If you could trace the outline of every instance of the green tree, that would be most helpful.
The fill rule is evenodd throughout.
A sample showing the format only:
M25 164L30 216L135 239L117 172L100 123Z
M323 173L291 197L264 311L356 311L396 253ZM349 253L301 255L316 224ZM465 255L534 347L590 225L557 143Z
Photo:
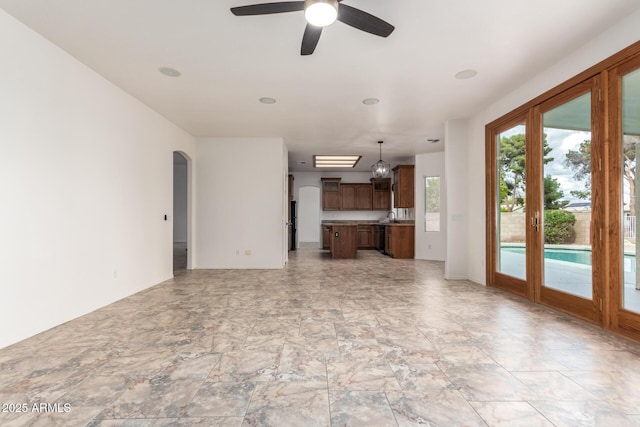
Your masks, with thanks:
M518 205L523 205L526 185L525 173L526 149L526 141L525 134L517 134L507 137L505 136L500 139L499 156L498 160L500 171L500 178L509 190L503 201L506 210L510 212ZM545 134L543 138L543 163L546 164L554 159L546 156L553 150L548 145ZM500 181L500 189L502 197L503 183Z
M577 180L584 181L585 191L575 190L570 194L582 199L588 199L591 195L591 140L585 140L580 145L577 150L568 150L564 163L574 171L573 177ZM640 137L636 136L625 135L623 139L623 169L624 177L629 186L630 192L630 215L635 216L635 186L636 164L636 147L640 142Z
M630 192L630 200L629 207L631 216L636 216L635 207L636 203L635 190L636 162L636 149L640 142L640 136L624 135L623 140L623 145L622 149L623 155L623 172L629 186Z
M572 190L570 193L575 197L582 199L590 199L591 195L591 140L584 140L579 146L577 150L568 150L565 156L564 164L573 170L574 174L573 177L578 181L584 181L584 190Z
M500 205L501 206L504 204L508 196L510 195L511 191L510 187L507 184L504 179L503 174L504 176L503 171L500 171L499 189Z
M564 192L560 189L560 185L556 178L549 175L544 177L544 210L555 210L564 208L568 203L567 201L560 200L564 197Z

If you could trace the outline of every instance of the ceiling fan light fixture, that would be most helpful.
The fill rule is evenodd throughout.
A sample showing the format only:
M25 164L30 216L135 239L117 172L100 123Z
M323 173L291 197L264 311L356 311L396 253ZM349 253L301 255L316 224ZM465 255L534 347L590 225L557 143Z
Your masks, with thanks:
M337 20L338 4L337 0L305 0L305 18L309 24L320 27L324 27L330 25Z
M385 178L389 175L390 169L390 164L383 161L381 157L381 148L384 141L378 141L380 149L380 160L372 165L371 170L374 178Z

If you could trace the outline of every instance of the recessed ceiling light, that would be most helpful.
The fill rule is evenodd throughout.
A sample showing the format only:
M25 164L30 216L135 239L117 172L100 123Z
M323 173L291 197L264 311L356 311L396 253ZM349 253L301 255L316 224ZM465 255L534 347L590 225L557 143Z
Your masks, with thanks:
M468 69L459 72L455 74L455 78L458 79L468 79L473 77L477 75L477 71L472 69Z
M314 155L314 167L319 168L353 168L357 164L361 157L362 156L356 155Z
M270 105L271 104L275 104L276 102L277 101L273 98L269 97L263 97L258 100L261 102L261 103Z
M172 77L177 77L181 75L182 74L178 71L172 68L168 67L161 67L160 69L159 67L159 72L167 76Z
M378 103L379 103L379 99L375 98L367 98L363 100L362 103L366 105L374 105Z

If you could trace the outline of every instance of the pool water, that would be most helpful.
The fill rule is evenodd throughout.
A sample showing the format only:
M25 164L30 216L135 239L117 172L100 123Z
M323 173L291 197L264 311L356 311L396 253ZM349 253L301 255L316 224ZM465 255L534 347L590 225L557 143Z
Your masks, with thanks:
M544 258L586 265L592 265L592 254L590 249L573 249L551 248L546 248L544 251ZM624 272L635 272L636 264L635 256L624 254ZM520 246L503 246L500 251L525 255L525 248Z
M561 249L544 249L544 259L551 259L568 262L577 263L585 265L591 265L591 250ZM502 247L501 249L507 252L521 254L525 253L525 247Z

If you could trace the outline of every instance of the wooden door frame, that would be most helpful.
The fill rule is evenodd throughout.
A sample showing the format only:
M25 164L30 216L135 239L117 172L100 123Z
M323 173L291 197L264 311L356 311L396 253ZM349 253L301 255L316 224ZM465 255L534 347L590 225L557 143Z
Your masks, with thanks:
M536 176L541 179L529 183L532 194L531 201L526 205L539 214L544 229L543 183L544 175L542 146L543 132L543 117L544 113L586 94L591 93L591 173L592 177L591 198L591 225L590 237L592 253L592 299L588 300L551 288L544 286L544 233L538 233L532 236L535 242L531 242L532 252L532 264L534 259L536 263L532 276L535 286L535 301L572 314L594 323L602 324L601 303L603 297L602 262L604 254L600 231L604 224L602 217L605 209L604 201L604 174L602 167L604 154L603 111L604 106L601 83L601 76L597 75L566 90L538 105L533 108L532 127L531 154L532 162L531 177Z
M530 113L506 116L502 122L496 122L494 126L486 128L486 144L485 149L487 174L485 183L487 199L486 208L486 280L488 284L531 300L532 298L531 286L528 285L529 280L523 280L498 272L496 268L497 254L499 248L497 224L498 213L497 192L498 185L497 176L498 169L497 160L497 148L498 138L501 133L519 125L525 124L525 132L529 132ZM527 279L529 272L529 266L527 261L526 270ZM529 241L527 236L524 241Z
M610 201L610 214L607 222L609 226L607 234L611 254L608 260L609 281L610 285L607 289L607 327L619 333L640 340L640 314L624 309L624 294L622 289L624 285L623 260L623 226L620 211L622 204L622 172L623 168L621 146L622 136L622 113L621 109L622 93L621 81L624 75L640 68L640 54L611 69L608 75L607 99L608 107L608 119L607 124L609 133L608 156L607 164L610 168L608 176L610 185L608 193Z

